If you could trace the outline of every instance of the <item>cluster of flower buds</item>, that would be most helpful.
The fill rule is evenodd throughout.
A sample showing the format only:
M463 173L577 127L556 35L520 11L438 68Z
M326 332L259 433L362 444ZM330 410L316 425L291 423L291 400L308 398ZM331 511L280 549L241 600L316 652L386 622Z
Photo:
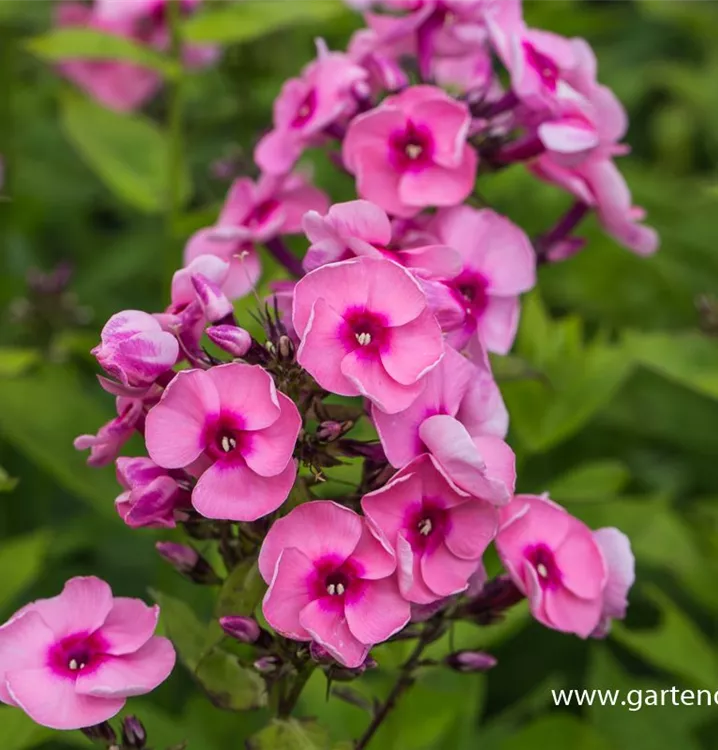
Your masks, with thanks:
M332 52L319 42L317 58L283 87L275 103L273 128L256 145L259 180L242 177L232 185L218 221L188 239L183 266L173 277L169 307L153 314L130 310L111 317L94 352L106 373L101 386L117 398L117 418L75 444L91 450L90 463L100 465L114 460L131 434L143 435L148 457L116 459L123 491L117 511L130 526L182 527L193 537L215 540L228 569L254 558L266 587L262 611L274 634L244 616L223 618L224 632L256 649L253 664L269 681L289 664L330 659L355 676L371 664L370 649L392 638L439 638L451 618L488 623L525 596L534 618L551 628L584 637L605 635L613 618L623 617L634 575L630 544L616 528L593 531L545 496L516 494L515 456L507 442L508 416L487 355L508 353L517 331L521 294L535 286L537 263L565 259L583 244L571 234L584 214L594 210L605 230L634 251L647 254L656 248L655 233L643 225L613 160L626 127L624 111L609 90L597 82L595 60L587 43L526 27L518 0L389 0L352 39L347 52ZM503 169L513 163L570 192L576 201L555 227L533 242L509 218L474 204L474 185L483 170ZM284 265L291 279L274 283L272 296L258 312L267 340L258 341L236 323L231 302L251 292L261 275L260 247ZM307 147L325 148L334 162L355 178L357 200L334 204L295 166ZM347 457L362 459L361 476L345 495L319 500L312 488ZM192 547L161 543L158 550L184 574L203 584L215 582ZM490 669L494 662L487 654L458 653L447 662L458 671ZM493 542L508 575L487 582L481 558ZM303 259L291 253L283 237L302 232L307 240ZM376 430L375 440L361 440L350 433L358 420Z

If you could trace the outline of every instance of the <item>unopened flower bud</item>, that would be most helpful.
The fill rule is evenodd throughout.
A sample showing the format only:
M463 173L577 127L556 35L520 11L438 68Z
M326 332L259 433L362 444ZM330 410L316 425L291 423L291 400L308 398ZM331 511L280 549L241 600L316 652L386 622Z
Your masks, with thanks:
M460 651L449 655L444 662L453 669L460 672L476 672L487 671L493 668L497 663L497 659L491 655L485 652L473 651Z
M263 674L268 674L276 671L281 661L275 656L268 655L260 658L255 661L253 667L259 672Z
M325 648L316 642L312 641L310 648L310 655L313 660L318 663L330 663L334 661L333 657L330 654Z
M122 723L122 733L123 745L127 748L141 750L145 747L147 738L145 728L136 716L127 716Z
M157 542L156 548L160 555L180 573L196 583L213 585L221 581L208 562L200 556L198 552L189 546L172 542Z
M260 636L261 631L259 626L255 620L249 617L237 616L226 616L219 619L220 625L227 635L243 643L253 643L257 641Z
M83 734L91 740L96 741L102 741L110 744L116 742L116 734L109 722L105 721L100 724L88 727L82 729Z
M355 424L351 421L337 422L339 421L330 420L321 423L318 427L316 434L317 439L323 442L331 442L337 439L348 431Z
M287 363L293 362L295 357L295 348L291 339L286 334L279 337L277 344L277 354L280 360Z
M206 331L207 335L214 344L234 357L241 358L248 352L252 345L252 338L248 331L238 326L228 325L220 325L209 327Z
M232 304L217 284L202 274L192 274L190 278L198 300L205 316L211 322L216 322L225 318L233 312L233 308Z

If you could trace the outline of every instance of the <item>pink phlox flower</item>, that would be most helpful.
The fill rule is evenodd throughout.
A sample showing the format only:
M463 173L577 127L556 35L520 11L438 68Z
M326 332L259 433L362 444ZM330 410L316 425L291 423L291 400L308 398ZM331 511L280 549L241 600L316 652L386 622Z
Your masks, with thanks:
M113 596L108 584L95 577L77 577L68 581L60 594L53 598L38 600L24 607L0 628L0 701L23 710L36 723L53 729L70 730L96 725L113 717L124 707L127 698L150 692L168 677L175 665L175 652L169 640L154 635L159 613L158 606L149 607L140 600Z
M547 627L587 637L603 624L605 592L609 577L609 570L600 544L589 528L546 497L520 495L501 510L500 527L496 542L498 552L505 567L516 585L528 598L533 616ZM624 576L620 590L625 598L627 580ZM612 600L606 608L608 613L611 609Z
M350 396L365 395L381 410L391 413L407 408L424 388L424 376L440 362L444 349L440 328L419 285L411 273L392 261L364 256L358 258L322 266L297 282L294 293L293 325L301 340L296 359L322 387L336 394Z
M274 104L274 128L260 140L255 151L255 160L262 170L271 174L283 174L290 171L306 147L320 141L326 128L353 114L357 107L357 93L367 94L368 71L354 62L348 54L328 51L324 43L319 41L317 58L304 69L301 77L287 80Z
M118 481L125 491L115 499L115 507L123 521L132 528L148 527L159 528L175 528L177 519L187 516L182 510L190 507L189 495L165 469L156 465L151 459L144 457L119 457L116 461L116 473Z
M178 373L166 389L159 403L147 413L145 433L147 449L151 459L164 469L185 469L199 478L192 492L192 504L204 517L240 521L252 521L271 513L285 501L296 477L296 466L292 456L302 420L294 403L276 388L270 375L260 367L239 363L231 363L206 370L186 370Z
M435 300L432 305L443 309L442 326L447 333L447 341L458 350L464 349L475 336L487 350L504 355L510 350L516 334L520 310L519 295L533 287L536 281L536 259L530 240L521 229L506 218L490 209L477 210L466 205L438 211L431 228L439 241L456 249L462 258L462 270L452 278L445 280L443 289L436 288L427 290Z
M610 630L612 619L625 619L628 602L628 593L635 580L635 559L632 552L629 539L618 529L608 527L599 529L593 532L594 539L600 548L607 566L608 576L603 595L603 606L601 616L597 628L591 633L592 637L601 638L606 636Z
M426 376L425 388L417 398L406 410L393 414L386 414L375 407L372 411L372 417L388 460L395 468L401 468L427 450L420 437L421 426L426 419L441 414L452 417L462 424L470 435L492 435L503 438L508 430L508 415L499 389L494 380L487 360L476 365L447 345L442 362Z
M480 569L482 555L496 534L499 513L489 502L478 500L449 482L431 456L422 455L403 468L386 486L362 498L362 508L372 526L395 552L400 591L407 600L420 604L427 604L467 589L470 579Z
M128 310L113 315L102 329L100 344L91 351L104 369L124 386L136 387L149 386L160 375L173 367L179 355L179 346L175 337L162 329L157 320L145 312L133 310Z
M301 505L274 523L264 541L259 556L260 573L269 586L263 602L263 612L270 625L282 635L300 641L315 641L346 667L357 668L363 663L371 647L386 640L405 626L410 616L409 603L401 596L395 575L396 562L390 549L376 538L361 517L352 511L331 501L315 501Z
M477 153L467 142L471 118L467 104L454 99L437 87L421 85L407 88L399 94L388 97L376 108L358 116L350 123L343 145L342 153L345 166L357 178L357 191L360 197L374 202L390 214L401 217L414 217L423 207L455 205L462 202L473 190L478 161Z
M198 231L190 238L185 249L185 263L189 263L200 255L214 255L231 264L227 284L229 295L233 299L246 295L257 283L261 269L255 246L284 234L300 233L303 214L311 210L322 212L327 210L329 203L327 196L309 183L304 175L297 173L283 176L263 175L255 182L248 178L239 178L232 184L216 224Z
M366 200L358 200L333 205L324 216L315 211L308 211L303 220L304 231L311 243L303 262L304 267L308 272L328 263L345 260L357 256L391 259L414 272L417 276L442 278L458 273L461 267L461 260L458 252L445 245L430 244L398 245L392 239L392 225L386 213L376 205Z

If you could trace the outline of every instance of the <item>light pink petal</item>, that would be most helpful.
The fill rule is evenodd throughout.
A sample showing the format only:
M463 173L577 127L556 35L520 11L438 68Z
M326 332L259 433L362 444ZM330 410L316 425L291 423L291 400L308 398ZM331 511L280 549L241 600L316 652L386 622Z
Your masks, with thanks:
M218 394L222 412L228 412L240 416L242 429L251 431L264 429L275 423L280 417L280 408L276 389L273 379L261 366L238 363L232 363L210 368L204 376L211 380Z
M393 130L402 128L407 120L399 110L389 107L372 110L353 119L349 127L343 142L342 158L348 170L354 173L358 170L357 158L363 150L371 150L379 152L386 151L389 137Z
M423 382L419 381L411 385L403 385L390 376L380 361L374 358L365 358L359 349L346 355L341 362L341 372L357 389L359 393L367 397L386 413L395 413L409 407L421 392L423 388Z
M159 615L159 607L147 605L139 599L119 597L114 599L112 608L99 632L108 643L106 653L118 656L136 651L152 637L156 628Z
M412 108L412 120L425 123L433 132L436 148L433 157L439 166L452 168L457 167L461 161L471 120L467 104L451 98L445 94L445 98L426 101L417 105Z
M178 373L165 391L159 403L150 410L146 417L145 438L148 452L153 461L166 468L182 468L193 462L206 448L204 430L205 424L218 416L220 407L219 396L212 381L205 372L197 370L187 370Z
M297 352L297 362L309 372L319 385L333 393L348 396L360 395L360 390L342 373L341 364L347 353L347 348L340 335L344 322L343 318L333 310L322 297L315 302L299 348Z
M427 308L426 296L412 274L395 262L386 259L363 257L360 262L366 270L368 283L367 310L386 316L388 326L403 326L417 319Z
M391 465L397 468L403 467L422 452L424 447L419 437L419 426L424 419L427 410L424 401L424 393L429 387L425 387L424 391L407 409L395 414L386 414L375 406L372 407L371 415L387 459ZM427 382L439 368L435 368L426 377Z
M599 145L599 137L596 129L583 119L575 119L567 118L551 122L542 123L537 129L538 135L542 143L547 150L565 154L574 154L589 150Z
M403 265L413 270L417 275L421 275L431 278L443 279L452 278L461 272L461 258L455 250L445 245L427 245L419 247L403 249L397 252L398 258Z
M368 653L370 646L361 643L351 632L343 608L339 607L327 607L321 598L309 603L300 614L300 621L303 627L309 632L313 639L326 649L335 659L345 666L351 668L356 668L362 665Z
M359 258L328 264L309 273L297 283L294 290L293 326L301 338L308 324L312 308L317 300L322 298L335 313L342 314L348 308L366 306L368 291L367 265Z
M326 214L330 204L328 196L316 187L305 183L303 179L300 183L283 192L282 206L284 213L282 232L292 234L302 232L302 221L307 212L312 211Z
M176 654L171 642L163 637L153 637L136 651L120 656L109 657L99 665L97 669L87 674L81 674L76 681L76 690L78 694L105 698L123 698L145 694L151 691L167 679L175 666Z
M517 332L520 309L518 297L497 297L489 296L488 304L481 318L478 322L478 332L484 346L491 352L504 355L508 353L512 346Z
M393 479L383 487L363 497L361 503L362 509L374 527L384 535L390 545L395 546L397 542L397 537L404 526L404 520L412 509L420 508L423 492L421 476L417 473L408 470Z
M350 556L359 543L363 530L361 518L351 510L330 501L314 501L300 505L286 516L275 521L263 542L258 561L260 571L265 581L269 583L272 579L276 564L283 549L290 548L300 549L312 562L327 556L335 557L342 562Z
M441 329L432 311L425 309L417 318L406 324L388 330L387 342L385 347L381 349L381 361L384 368L391 377L402 385L411 385L438 365L444 352L444 347Z
M238 299L245 296L254 289L261 275L261 263L259 255L254 247L245 245L237 249L237 253L229 257L229 271L222 288L225 294L231 299Z
M112 592L108 584L95 576L71 578L65 585L62 592L55 597L33 602L33 609L39 613L58 639L80 632L94 632L102 626L111 611L113 604Z
M397 556L397 578L401 593L407 601L417 604L430 604L444 597L438 595L428 588L424 581L421 569L422 557L414 553L403 532L398 535L396 548Z
M529 602L530 609L533 616L540 622L548 627L552 626L545 613L545 601L544 592L542 588L535 568L526 560L522 560L516 575L512 570L511 573L513 579L518 588L524 592Z
M217 462L202 474L192 493L192 504L199 513L208 518L238 521L253 521L275 511L287 498L296 477L296 464L290 460L282 473L271 477L262 477L253 471L240 459L234 459L230 462Z
M509 489L501 479L496 479L491 475L481 454L463 426L455 419L446 415L436 415L425 420L420 427L420 435L423 442L436 459L450 480L462 489L476 497L498 505L508 502L510 495Z
M465 323L467 317L464 307L460 304L457 297L449 287L440 281L436 281L420 278L419 281L426 296L429 307L436 317L441 327L444 332L454 331Z
M562 576L562 584L573 594L584 599L591 599L600 598L606 582L607 572L603 556L590 530L577 521L572 525L572 529L555 552L555 559Z
M386 157L386 144L380 151L361 150L355 158L356 168L356 183L357 193L363 198L374 202L388 213L397 217L410 218L420 211L420 206L409 206L402 199L400 195L400 187L402 180L402 174L391 166Z
M291 458L302 423L301 417L295 404L285 394L277 392L277 395L281 409L279 418L270 426L252 433L250 446L248 450L243 451L243 457L250 469L261 476L274 476L282 472Z
M499 388L490 371L482 366L474 367L474 377L464 396L456 416L458 420L464 424L470 435L492 435L503 438L507 434L509 423L509 416Z
M449 551L458 558L469 560L479 559L495 536L498 529L498 514L496 509L491 505L482 501L470 500L454 508L449 513L449 527L446 532L445 543Z
M603 594L603 610L602 615L603 627L600 632L592 634L597 637L603 637L610 628L610 620L614 618L621 619L625 617L628 602L627 597L629 591L635 580L635 561L631 548L629 539L616 528L603 528L595 531L593 535L601 550L607 566L608 577Z
M21 670L39 668L46 664L47 652L55 641L55 637L38 612L27 609L22 613L16 616L0 628L0 701L14 705L14 702L7 690L5 680L7 673Z
M485 463L488 477L492 485L497 487L496 494L507 494L509 498L513 497L516 481L516 458L514 452L505 441L497 437L489 435L480 435L472 438L475 445ZM506 492L497 488L503 486ZM498 499L494 503L499 504Z
M574 633L586 639L594 630L598 624L601 613L602 601L600 597L592 600L579 598L566 589L560 588L545 593L545 610L548 623L557 630Z
M476 177L478 158L475 151L469 147L465 147L460 163L456 168L448 168L437 165L433 165L420 171L408 172L402 176L399 187L399 198L406 205L415 207L434 206L452 206L463 201L473 190Z
M266 134L259 142L254 152L254 158L256 163L265 173L280 175L290 171L303 151L303 143L292 131L276 129Z
M345 608L346 619L351 633L361 642L369 645L383 642L406 625L410 617L410 604L401 596L395 577L368 582L359 597L346 603Z
M352 562L362 571L358 575L364 580L375 580L385 578L392 575L396 568L396 561L390 545L380 534L375 535L365 523L358 545L351 555Z
M44 668L13 672L6 675L7 687L15 703L27 713L33 721L40 725L59 730L72 730L99 724L115 716L125 705L125 698L100 698L77 694L74 680L57 678L48 667Z
M328 217L338 235L345 238L359 238L372 245L382 247L387 246L391 240L391 224L385 212L378 206L368 201L362 200L357 200L344 203L336 204L329 209Z
M312 637L300 623L300 613L312 600L310 584L315 571L312 562L299 550L292 546L281 551L268 589L263 600L263 613L270 625L278 632L286 637L298 640L308 640Z
M424 582L437 596L444 597L462 591L467 588L469 579L476 571L480 564L480 559L468 560L459 558L451 553L445 543L441 543L433 550L424 554L421 559L421 571Z

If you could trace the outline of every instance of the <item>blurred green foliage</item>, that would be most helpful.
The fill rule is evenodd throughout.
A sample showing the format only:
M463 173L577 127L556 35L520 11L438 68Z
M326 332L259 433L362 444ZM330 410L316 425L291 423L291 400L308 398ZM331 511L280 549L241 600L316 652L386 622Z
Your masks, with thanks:
M630 112L632 155L620 161L638 202L662 235L662 251L650 260L635 258L588 224L589 249L566 263L542 269L539 291L527 298L515 355L495 363L512 417L511 441L519 458L520 490L551 493L592 526L616 525L632 536L639 572L628 620L605 641L587 643L540 628L520 607L504 622L481 630L464 624L434 647L438 658L452 648L487 648L499 658L499 667L483 677L430 669L394 712L375 740L381 750L513 750L549 746L557 750L710 750L718 747L718 707L553 707L550 688L718 688L718 473L718 312L718 219L718 3L674 0L528 2L525 14L532 25L587 38L596 49L601 80L614 88ZM359 19L331 0L218 3L187 24L187 37L228 45L220 66L182 79L183 117L181 163L169 166L178 153L168 140L169 99L166 93L130 119L101 110L56 76L48 62L79 45L89 57L102 52L97 39L48 35L52 7L46 1L0 1L0 147L7 177L0 205L0 554L0 619L30 598L55 594L68 576L93 572L109 580L119 595L154 596L164 605L165 628L177 639L181 656L215 699L213 706L182 667L154 694L130 704L148 726L152 746L163 747L187 738L191 750L237 749L253 733L252 748L341 748L368 723L362 700L384 693L403 654L402 643L376 649L381 668L349 689L359 692L347 703L315 673L300 705L300 715L320 720L265 724L265 699L259 681L237 676L217 644L210 594L181 580L154 555L152 531L129 532L116 517L112 502L117 490L112 469L90 470L71 446L75 435L94 431L111 413L111 399L96 388L90 350L105 319L122 308L157 310L188 233L213 221L227 186L211 175L209 164L222 157L248 158L281 84L313 56L313 37L324 36L334 48L342 48ZM482 196L533 234L546 229L570 201L517 168L483 178ZM34 726L18 711L0 710L1 750L87 746L80 734L59 735ZM27 286L28 272L69 262L74 272L70 291L48 297ZM338 201L351 197L351 183L318 157L313 163L318 180ZM112 53L162 69L171 88L178 85L177 71L164 59L152 59L128 45L114 45ZM249 688L228 708L258 707L242 716L220 709L222 685L240 679ZM221 606L248 606L229 586ZM167 220L171 192L179 210Z

